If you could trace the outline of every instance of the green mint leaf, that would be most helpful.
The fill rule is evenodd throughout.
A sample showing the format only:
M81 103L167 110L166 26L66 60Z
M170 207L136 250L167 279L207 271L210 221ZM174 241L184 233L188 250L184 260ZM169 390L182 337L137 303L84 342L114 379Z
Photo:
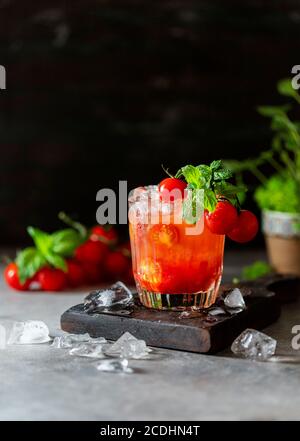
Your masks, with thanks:
M223 168L219 170L214 172L213 177L215 181L217 181L226 180L231 178L233 174L231 170L229 169Z
M75 250L83 241L83 239L79 233L70 227L69 229L60 230L55 232L51 235L52 241L51 251L62 256L72 256Z
M215 210L217 203L217 198L213 190L205 190L204 197L204 208L211 212Z
M210 169L214 172L218 170L218 169L222 167L222 160L214 160L216 161L212 161L210 165Z
M242 271L242 279L245 280L254 280L260 277L266 276L272 272L272 270L271 266L267 263L263 261L256 261L251 265L244 267Z
M190 224L195 224L198 220L203 214L204 202L204 190L199 189L195 189L187 192L187 196L183 202L183 217L186 222Z
M225 182L221 182L214 185L216 186L214 187L216 192L219 197L223 197L229 199L234 198L237 194L246 192L246 187L242 186L238 186Z
M182 168L181 169L181 173L182 175L185 179L187 183L194 186L194 188L200 188L203 183L203 179L200 171L199 168L191 165L188 165Z
M201 187L199 188L210 188L211 181L212 177L212 171L210 167L206 165L200 165L197 167L200 172L201 176Z
M18 268L18 272L21 284L23 283L29 278L33 277L39 269L40 269L46 264L46 260L39 250L34 247L28 247L18 253L16 260L16 264Z

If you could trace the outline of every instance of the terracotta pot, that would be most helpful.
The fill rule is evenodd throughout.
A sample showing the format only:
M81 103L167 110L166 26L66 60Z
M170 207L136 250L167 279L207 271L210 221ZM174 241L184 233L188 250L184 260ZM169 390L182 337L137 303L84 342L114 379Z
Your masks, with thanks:
M291 274L300 275L300 214L294 214L271 211L263 211L262 216L262 226L266 241L268 255L270 263L276 271L282 274Z

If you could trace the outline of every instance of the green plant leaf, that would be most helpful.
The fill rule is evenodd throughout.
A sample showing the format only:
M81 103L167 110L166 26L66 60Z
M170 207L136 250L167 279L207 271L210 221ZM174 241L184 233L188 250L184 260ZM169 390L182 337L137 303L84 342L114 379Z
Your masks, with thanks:
M31 227L31 226L27 228L27 230L29 234L32 238L38 250L44 255L46 255L51 248L53 241L51 235L37 228Z
M196 188L200 188L201 184L202 185L203 180L200 169L199 168L191 165L188 165L181 168L181 172L188 184L192 185Z
M71 228L62 230L55 232L51 235L52 240L51 251L58 254L62 256L72 256L76 248L83 242L83 238L79 234L78 232Z
M206 190L204 194L204 208L211 212L215 210L217 203L217 199L216 195L213 190Z
M264 261L257 261L252 264L243 268L242 273L242 279L245 280L254 280L260 277L266 276L272 272L272 268L269 264Z
M297 99L298 98L298 94L296 90L292 87L292 84L291 79L288 78L280 80L277 84L277 89L280 94L284 96L292 97Z
M67 265L65 259L59 255L49 251L45 257L48 263L56 268L60 269L65 272L67 271Z
M33 277L39 269L40 269L46 264L46 260L39 250L34 247L28 247L23 250L17 254L16 260L16 264L18 268L18 272L21 284L23 283L29 278Z
M281 106L259 106L257 109L258 113L259 113L263 116L270 117L272 118L276 116L281 116L285 114L290 108L292 106L288 105L285 105Z

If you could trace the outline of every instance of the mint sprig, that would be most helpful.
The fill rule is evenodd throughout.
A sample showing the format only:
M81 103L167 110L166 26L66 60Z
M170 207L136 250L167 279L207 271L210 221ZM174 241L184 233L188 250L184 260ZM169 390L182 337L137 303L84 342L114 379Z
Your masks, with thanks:
M177 178L184 178L188 185L188 189L193 191L198 190L204 190L204 208L211 212L215 210L218 200L224 198L228 200L235 205L239 207L238 193L246 191L245 187L233 185L227 181L232 177L232 171L224 166L221 160L211 162L210 166L202 164L197 166L187 165L179 169L175 176Z

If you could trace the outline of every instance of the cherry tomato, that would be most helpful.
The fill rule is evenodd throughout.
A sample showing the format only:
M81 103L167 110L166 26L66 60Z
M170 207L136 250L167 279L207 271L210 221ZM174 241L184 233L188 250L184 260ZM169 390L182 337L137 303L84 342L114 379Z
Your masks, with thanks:
M159 184L160 199L167 202L170 201L174 201L175 199L184 198L184 191L187 186L186 182L176 178L167 178L162 181ZM173 190L179 190L177 196L177 194L173 195L169 195L169 193Z
M16 263L12 262L12 263L8 264L5 269L4 272L4 277L7 284L12 288L16 290L22 291L29 290L31 281L31 279L26 280L24 284L21 284L20 279L19 281L18 269Z
M93 227L91 231L90 240L95 241L102 241L103 243L112 244L110 245L117 243L118 239L118 235L117 232L113 226L109 226L105 227L100 225L97 225Z
M67 276L62 270L54 268L49 267L45 267L41 269L40 269L38 273L37 274L37 278L41 285L41 289L45 291L60 291L64 289L66 287L67 283Z
M131 260L127 257L124 254L121 250L117 250L108 254L108 255L105 262L105 268L109 277L113 279L120 277L121 279L128 271L128 269L131 265Z
M87 261L81 263L83 271L84 271L85 279L88 283L93 284L104 282L105 279L103 275L103 270L102 265L92 262L87 262Z
M214 234L224 235L233 229L238 219L238 214L236 209L230 202L226 201L219 201L216 206L215 210L212 212L205 211L205 216L206 224L209 230Z
M244 243L249 241L253 239L256 235L258 231L259 227L259 223L257 218L251 211L245 210L241 210L240 214L239 214L237 222L234 228L227 234L229 238L235 241L240 243Z
M149 234L150 236L150 240L160 244L165 245L169 247L171 246L178 241L178 232L177 228L173 225L162 224L158 224L153 226L150 230Z
M75 258L80 262L87 262L99 264L103 262L107 254L108 250L107 245L99 241L96 242L91 240L88 240L77 248L75 251Z
M79 263L74 260L71 259L67 261L67 273L66 273L69 286L73 287L77 287L84 284L85 280L85 276L84 271L82 267Z

